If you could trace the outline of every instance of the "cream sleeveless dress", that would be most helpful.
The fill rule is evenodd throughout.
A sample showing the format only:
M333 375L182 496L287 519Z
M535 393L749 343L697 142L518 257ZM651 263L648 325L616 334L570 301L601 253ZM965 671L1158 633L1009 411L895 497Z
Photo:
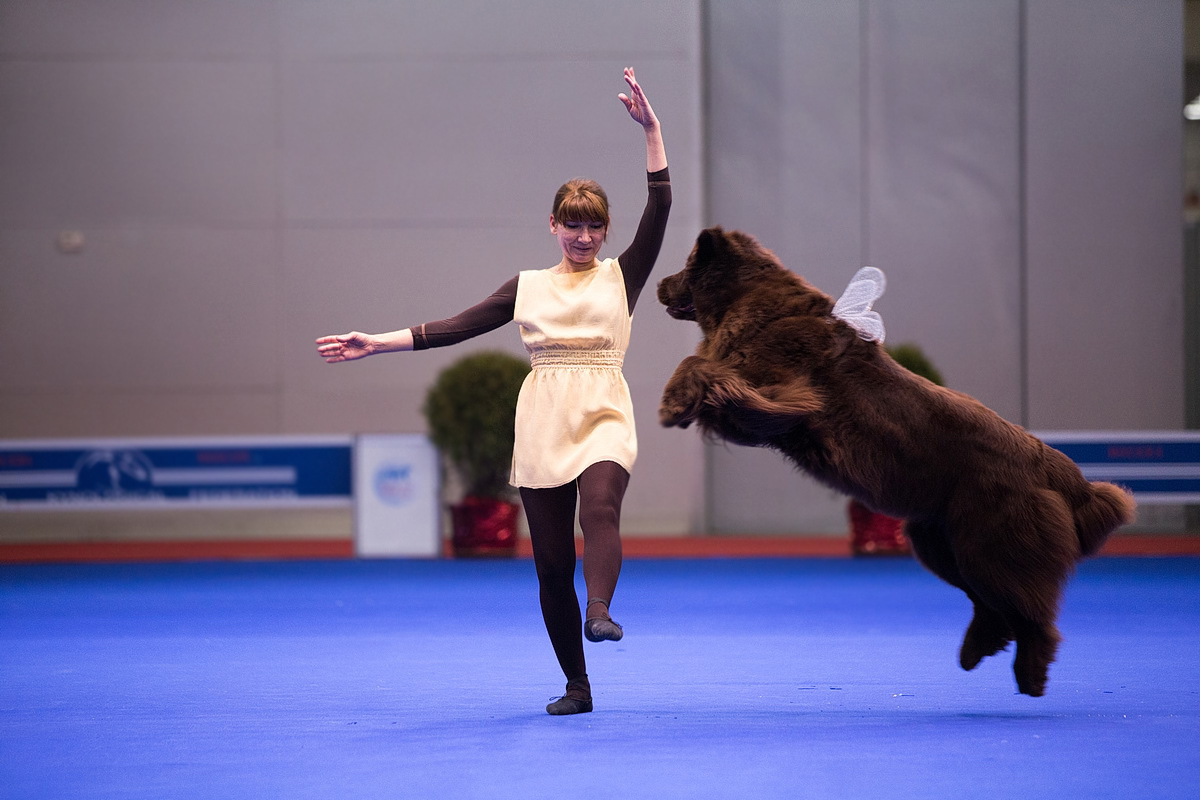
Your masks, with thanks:
M631 472L636 457L637 445L630 391L622 373L623 358L629 343L631 324L623 275L616 259L606 259L587 271L571 273L546 270L523 271L519 274L514 314L525 348L530 354L532 369L523 383L517 403L513 460L510 483L517 487L548 488L570 483L592 464L611 460Z

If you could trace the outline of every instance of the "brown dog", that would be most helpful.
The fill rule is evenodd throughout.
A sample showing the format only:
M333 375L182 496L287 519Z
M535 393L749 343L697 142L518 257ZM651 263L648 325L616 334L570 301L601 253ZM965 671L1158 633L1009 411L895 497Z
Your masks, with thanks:
M674 318L697 321L704 337L696 353L682 361L665 387L660 409L662 425L686 427L694 421L706 433L739 444L774 448L818 480L881 512L906 519L906 532L920 561L933 573L965 592L974 604L974 615L961 645L960 664L967 671L1016 640L1014 671L1020 692L1041 697L1060 637L1055 624L1063 588L1077 561L1098 551L1110 532L1133 518L1134 504L1128 493L1112 484L1087 481L1071 460L968 396L938 386L900 367L878 342L861 339L856 330L832 315L833 300L784 268L775 256L747 234L715 228L701 232L684 270L659 282L658 297Z

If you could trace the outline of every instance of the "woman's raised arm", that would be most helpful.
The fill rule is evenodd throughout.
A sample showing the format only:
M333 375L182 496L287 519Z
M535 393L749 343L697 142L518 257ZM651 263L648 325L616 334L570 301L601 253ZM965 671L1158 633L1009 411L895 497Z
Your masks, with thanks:
M620 93L618 97L626 107L632 118L642 126L646 137L646 164L647 172L652 173L663 169L668 166L659 122L644 92L637 81L632 66L624 69L624 78L630 89L630 94Z

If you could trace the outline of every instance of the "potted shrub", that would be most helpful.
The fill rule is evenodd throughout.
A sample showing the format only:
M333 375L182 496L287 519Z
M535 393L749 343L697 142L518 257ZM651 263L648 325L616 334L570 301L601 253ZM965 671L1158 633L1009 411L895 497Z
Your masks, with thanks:
M442 455L444 468L451 472L462 493L461 501L450 503L452 526L452 546L455 555L513 555L516 549L518 507L515 503L515 490L508 484L514 440L514 423L517 398L522 382L530 370L528 362L504 351L481 351L464 356L442 370L427 394L423 408L432 442Z
M911 553L911 546L903 531L904 521L872 510L856 500L850 499L848 509L852 540L852 551L857 555L905 555ZM943 385L942 376L917 345L907 343L887 347L889 354L904 368L939 385Z

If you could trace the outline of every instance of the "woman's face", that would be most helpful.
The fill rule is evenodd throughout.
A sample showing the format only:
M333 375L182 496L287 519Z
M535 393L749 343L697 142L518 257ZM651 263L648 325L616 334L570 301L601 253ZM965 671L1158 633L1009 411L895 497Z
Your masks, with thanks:
M559 223L551 216L551 232L555 235L566 260L574 267L590 268L597 256L604 241L607 225L600 221L588 221L584 222L568 221Z

